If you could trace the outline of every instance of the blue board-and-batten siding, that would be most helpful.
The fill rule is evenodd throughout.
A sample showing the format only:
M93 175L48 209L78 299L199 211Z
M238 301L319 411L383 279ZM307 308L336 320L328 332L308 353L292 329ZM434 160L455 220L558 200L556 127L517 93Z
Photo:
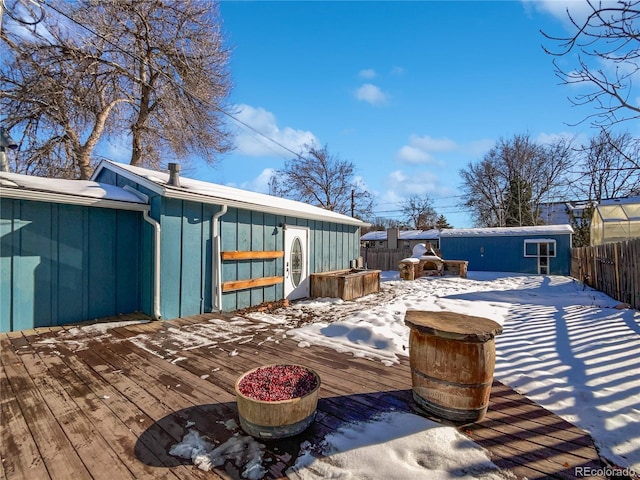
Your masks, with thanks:
M103 168L96 180L122 187L129 186L142 192L150 198L150 216L161 223L161 317L166 320L209 312L214 309L212 295L213 262L221 262L222 282L284 275L284 262L283 258L231 261L212 258L212 216L221 210L221 205L164 197L125 177ZM281 224L298 225L309 229L309 272L313 273L348 268L351 261L359 256L359 227L267 213L261 211L230 207L220 219L219 230L222 251L282 251L284 247L284 233ZM284 286L279 284L226 292L222 294L222 311L232 311L284 298ZM153 313L152 301L153 229L146 224L143 230L142 264L146 269L143 276L142 312Z
M165 198L161 198L161 212L159 220L161 225L161 314L163 319L183 317L212 311L211 283L212 279L212 233L211 220L214 214L220 210L219 206ZM152 243L146 251L151 254L153 247Z
M163 198L160 220L162 230L161 289L161 317L167 319L189 316L213 310L211 291L213 269L212 252L212 217L223 207L177 199ZM288 224L306 227L309 231L309 269L310 273L348 268L350 260L355 259L359 253L358 227L304 219L230 207L220 219L219 231L221 242L221 251L282 251L284 247L284 232L282 225ZM271 259L233 260L222 261L221 270L222 282L277 276L284 275L284 262L282 258ZM232 311L284 298L283 283L227 292L222 294L222 311Z
M220 230L222 251L282 251L284 247L283 229L279 226L285 222L285 217L262 212L233 208L229 208L226 214L222 216ZM270 259L236 260L226 260L222 262L222 282L277 276L282 276L284 271L283 258L272 258ZM231 311L267 302L279 300L284 297L283 284L265 286L223 293L222 302L222 310Z
M142 214L138 212L27 200L3 198L0 203L0 331L8 331L66 324L141 310L140 242L142 229Z
M538 274L538 258L524 256L524 240L551 239L556 240L556 257L549 258L549 273L556 275L570 275L571 234L542 234L537 235L472 236L468 237L449 236L441 237L440 242L440 249L444 259L468 260L468 270L477 271L512 272L534 274Z

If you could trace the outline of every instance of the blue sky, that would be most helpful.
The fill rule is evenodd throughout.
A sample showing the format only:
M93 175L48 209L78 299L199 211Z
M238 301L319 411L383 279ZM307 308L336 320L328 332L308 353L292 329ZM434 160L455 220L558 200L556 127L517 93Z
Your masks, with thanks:
M329 152L355 164L358 176L375 198L377 215L400 219L399 205L406 196L429 194L436 209L456 228L473 226L470 216L459 206L460 184L459 169L479 160L499 139L526 133L539 142L563 134L585 139L595 133L587 124L570 127L594 111L587 107L572 107L567 97L576 94L576 88L561 85L554 73L552 58L543 52L542 45L554 46L541 35L540 30L559 35L567 33L565 5L577 12L587 6L582 0L545 2L498 1L448 2L269 2L222 1L221 10L227 42L232 49L231 67L234 89L228 102L236 109L236 117L291 150L299 152L303 144L311 142L328 146ZM237 126L236 150L223 156L215 167L200 165L186 171L184 175L266 193L269 174L293 155L252 132Z

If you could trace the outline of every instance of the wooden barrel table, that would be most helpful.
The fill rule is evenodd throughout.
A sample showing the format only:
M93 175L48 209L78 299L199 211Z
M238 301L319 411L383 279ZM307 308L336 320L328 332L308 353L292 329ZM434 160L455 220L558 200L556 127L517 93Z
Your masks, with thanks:
M481 420L487 412L495 364L495 336L502 333L502 327L494 321L484 318L448 312L435 312L412 310L406 310L405 323L410 329L409 348L413 398L420 409L433 416L461 425Z

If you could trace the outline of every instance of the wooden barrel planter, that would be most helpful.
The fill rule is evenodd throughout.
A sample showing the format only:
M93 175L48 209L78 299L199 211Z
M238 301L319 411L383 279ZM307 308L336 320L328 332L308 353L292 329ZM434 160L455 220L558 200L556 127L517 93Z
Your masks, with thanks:
M284 364L274 364L256 368L242 374L235 383L235 389L240 423L241 427L247 434L260 439L277 439L297 435L310 426L315 417L319 391L321 383L320 377L314 370L300 365Z
M405 324L410 327L409 347L413 397L416 403L423 411L436 417L460 425L471 423L481 420L487 412L495 364L495 335L502 333L502 327L496 322L483 318L447 312L434 312L407 310L405 317Z

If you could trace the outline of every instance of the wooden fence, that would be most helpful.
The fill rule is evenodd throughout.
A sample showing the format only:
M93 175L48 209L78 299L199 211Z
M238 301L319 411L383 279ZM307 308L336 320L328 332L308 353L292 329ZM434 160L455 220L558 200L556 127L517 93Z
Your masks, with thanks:
M369 248L361 248L360 251L365 266L370 269L376 269L386 271L399 269L399 264L402 259L412 256L412 251L410 248L402 249Z
M592 287L607 294L620 302L628 303L632 308L640 309L640 238L616 243L610 243L597 246L573 248L571 257L571 275Z

